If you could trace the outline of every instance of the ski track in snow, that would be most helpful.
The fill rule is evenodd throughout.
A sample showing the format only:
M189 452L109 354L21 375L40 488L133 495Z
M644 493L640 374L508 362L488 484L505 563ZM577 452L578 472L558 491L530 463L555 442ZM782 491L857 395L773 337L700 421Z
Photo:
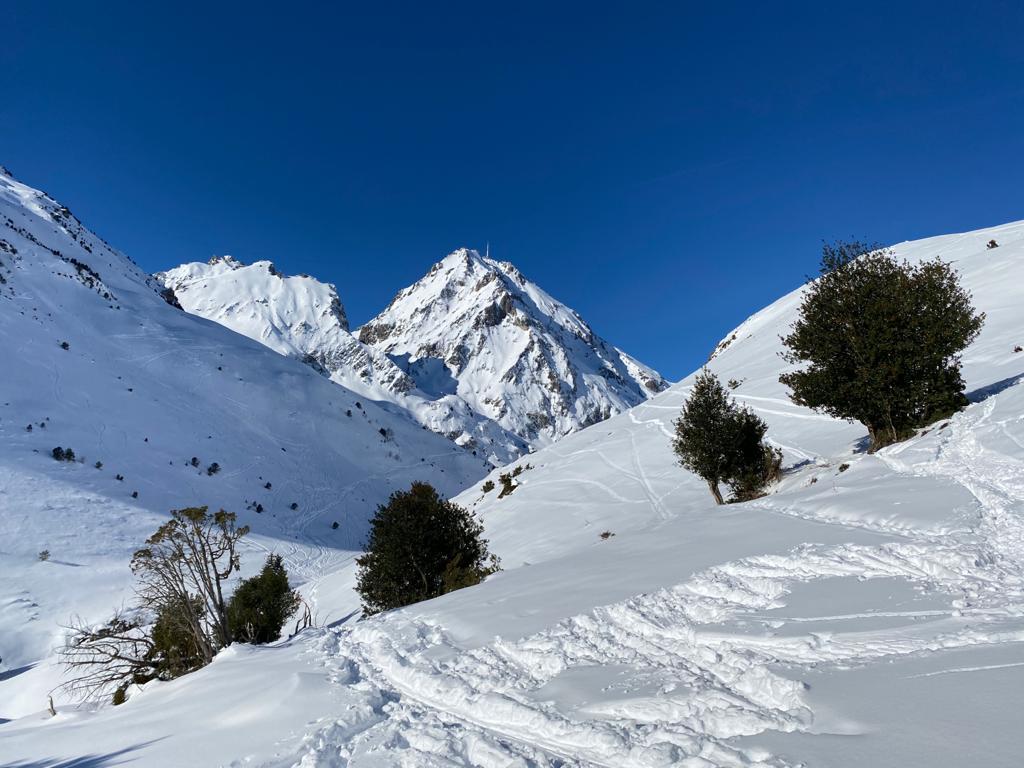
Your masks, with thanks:
M857 666L884 658L980 645L1024 641L1024 527L1013 510L1024 503L1024 463L986 450L974 435L1004 425L993 421L994 399L957 416L929 449L920 439L879 453L880 458L899 474L951 478L969 490L980 503L981 522L954 535L903 535L903 540L879 545L805 545L787 554L751 557L710 568L678 585L596 609L514 642L500 638L483 647L459 651L442 628L421 620L392 616L385 627L373 620L328 634L320 648L333 680L357 698L344 715L309 735L296 764L304 767L361 765L570 766L786 766L785 762L762 751L735 747L728 739L772 729L784 732L808 728L814 716L802 699L803 685L780 671L824 664ZM765 636L722 631L718 625L780 607L796 583L839 577L865 579L896 578L951 597L953 610L873 612L773 620L802 622L879 617L936 619L919 625L859 632ZM566 670L591 667L627 667L623 694L566 713L536 692ZM629 695L641 682L657 687L658 695Z

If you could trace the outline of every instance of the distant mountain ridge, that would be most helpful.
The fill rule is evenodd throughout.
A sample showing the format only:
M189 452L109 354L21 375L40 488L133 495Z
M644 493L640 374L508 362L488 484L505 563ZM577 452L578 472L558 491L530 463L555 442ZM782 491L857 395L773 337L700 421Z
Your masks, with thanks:
M352 334L336 287L305 276L285 277L267 260L248 265L228 256L183 265L156 275L188 312L213 320L288 356L298 357L338 383L375 400L398 406L419 424L476 451L497 466L637 404L668 386L659 374L597 337L579 315L526 279L511 263L495 261L468 249L459 249L433 266L423 279L399 292L385 311Z

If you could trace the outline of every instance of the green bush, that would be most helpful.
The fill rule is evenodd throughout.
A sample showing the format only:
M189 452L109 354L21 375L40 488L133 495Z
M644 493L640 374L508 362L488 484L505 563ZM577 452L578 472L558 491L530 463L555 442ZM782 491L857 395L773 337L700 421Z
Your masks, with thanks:
M498 559L489 553L482 526L469 511L440 497L430 484L417 482L407 491L393 493L387 504L380 506L371 522L371 531L365 554L357 559L359 569L356 588L362 599L363 611L368 615L435 597L457 589L476 584L499 569Z
M872 451L911 435L915 429L950 415L967 404L958 354L977 337L984 322L984 313L976 313L954 270L938 258L916 264L898 261L891 251L855 242L824 246L820 276L806 287L799 317L784 340L786 361L807 366L779 377L790 389L793 402L867 426Z
M280 555L269 555L260 573L241 582L228 603L228 619L233 639L243 642L262 644L277 640L287 619L295 612L300 603L300 596L289 587L287 572Z
M779 477L781 470L781 452L762 442L767 430L766 423L750 410L736 405L715 375L705 369L696 378L693 389L676 421L673 448L682 466L703 478L717 503L725 503L718 485L724 482L729 485L733 494L731 501L744 501L762 495L765 486Z
M74 462L76 458L75 452L70 448L63 448L59 446L51 450L51 455L55 460L60 461Z
M499 499L511 494L517 486L513 483L513 475L509 473L501 473L499 476L499 481L501 484L501 490L498 495Z
M157 612L157 619L152 628L151 634L153 667L157 678L165 680L173 679L202 667L207 663L201 645L194 632L196 617L204 615L204 608L199 597L192 597L187 601L172 599L159 606Z

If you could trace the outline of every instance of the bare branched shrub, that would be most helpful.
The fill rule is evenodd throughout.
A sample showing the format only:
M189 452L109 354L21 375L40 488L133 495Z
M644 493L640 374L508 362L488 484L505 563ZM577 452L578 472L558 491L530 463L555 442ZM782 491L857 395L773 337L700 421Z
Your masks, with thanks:
M238 541L249 532L248 526L236 527L236 515L221 510L211 515L206 506L172 511L172 519L159 528L134 555L130 566L140 583L137 592L143 604L154 609L169 605L179 606L187 633L192 636L204 660L208 663L219 649L229 644L232 638L227 613L227 599L224 593L224 582L239 569Z
M121 609L105 623L98 626L90 625L77 618L65 627L67 634L64 646L60 650L61 660L71 678L61 687L73 696L85 699L94 699L107 695L113 690L122 690L132 683L144 683L156 677L156 667L154 663L153 643L144 626L144 620Z
M248 527L236 527L236 515L221 510L211 515L206 506L172 511L170 520L160 527L134 555L130 565L138 581L136 593L140 603L133 610L120 609L105 623L96 627L77 620L71 621L60 656L70 678L62 687L80 698L93 698L114 692L115 702L124 701L127 687L154 679L171 679L208 664L219 650L232 642L224 584L239 569L238 541L248 533Z

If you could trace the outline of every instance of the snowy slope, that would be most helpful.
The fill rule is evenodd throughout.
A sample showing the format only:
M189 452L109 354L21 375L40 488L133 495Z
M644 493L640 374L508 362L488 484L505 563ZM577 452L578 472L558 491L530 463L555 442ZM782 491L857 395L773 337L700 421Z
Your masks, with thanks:
M338 383L378 403L394 403L418 423L499 465L519 456L529 448L525 441L474 410L443 381L451 378L440 364L434 367L434 382L421 364L416 380L384 353L361 342L351 332L336 288L307 276L284 276L267 260L247 266L228 256L212 258L208 263L189 263L154 276L173 291L184 310L219 323L261 343L282 354L298 358Z
M940 255L954 261L988 323L963 358L972 405L943 425L871 456L863 454L864 430L790 404L779 381L779 336L795 318L799 290L757 313L726 338L709 366L721 376L742 381L736 395L770 422L769 437L785 450L787 474L771 496L746 504L715 507L703 482L677 467L669 447L671 424L692 384L692 376L633 409L521 459L515 492L501 499L475 485L456 498L479 513L506 569L477 587L365 621L326 628L273 648L230 648L208 668L174 683L148 686L122 707L86 714L59 701L57 718L35 715L0 726L0 754L17 762L87 759L101 765L129 759L148 765L387 766L799 766L1018 766L1024 758L1018 706L1024 675L1024 354L1013 350L1024 345L1024 223L898 245L897 252L911 259ZM349 567L332 566L317 583L319 597L339 615L355 605Z
M295 578L311 590L326 567L347 560L364 540L368 515L393 490L423 478L453 494L486 472L482 459L324 379L307 366L170 305L160 294L161 286L85 228L66 209L48 197L2 174L0 178L0 345L4 362L0 391L0 719L37 709L53 679L48 664L25 668L49 658L63 624L76 612L87 618L101 618L127 596L129 557L173 508L202 504L234 510L254 531L245 563L256 569L269 549L286 555ZM54 446L73 448L78 462L57 462L50 455ZM48 563L36 559L43 548L52 552ZM205 470L216 461L221 472L210 475Z
M486 416L535 447L547 445L572 432L615 415L663 390L668 385L658 374L596 336L578 314L529 281L512 264L488 259L469 249L459 249L434 265L424 278L399 293L382 313L358 330L360 340L392 356L418 382L441 379L476 412Z

